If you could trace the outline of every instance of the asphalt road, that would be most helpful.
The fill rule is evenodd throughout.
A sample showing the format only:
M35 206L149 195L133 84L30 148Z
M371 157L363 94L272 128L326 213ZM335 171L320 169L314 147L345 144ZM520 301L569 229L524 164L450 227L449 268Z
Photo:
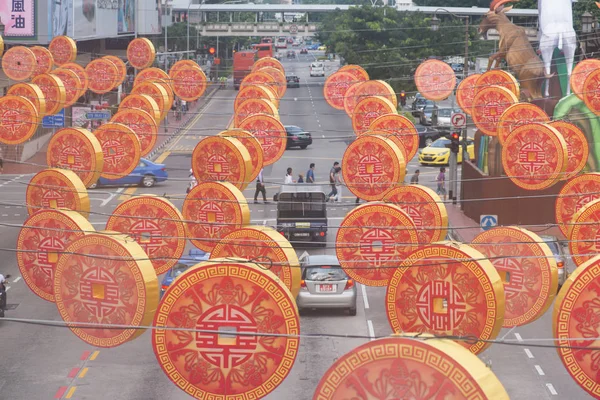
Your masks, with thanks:
M0 398L15 399L43 399L60 398L85 399L184 399L188 397L167 378L159 367L151 347L151 336L148 331L132 342L113 349L96 349L79 340L68 329L0 322L1 353ZM334 161L340 161L346 146L335 139L352 134L350 119L344 113L327 106L322 94L323 78L310 78L308 66L313 55L303 55L294 60L282 60L287 72L293 72L300 77L301 88L288 90L280 105L280 115L284 124L301 126L313 134L316 142L305 150L288 150L274 166L265 171L268 197L272 196L283 181L286 168L291 166L296 174L305 173L311 161L316 163L316 181L326 181L329 169ZM202 135L214 135L228 127L233 110L233 100L237 92L230 89L218 91L206 108L197 115L188 130L183 130L158 157L167 164L170 180L151 189L130 188L126 189L104 188L90 192L94 214L89 218L97 230L103 229L107 217L122 200L141 193L167 194L177 206L181 207L187 184L192 150ZM480 356L493 370L504 385L512 399L519 400L565 398L577 400L589 398L567 374L554 349L512 346L495 344ZM298 357L289 376L267 399L309 400L322 375L335 360L365 341L356 339L302 338ZM349 317L345 312L329 311L311 312L301 318L301 332L315 334L353 334L373 337L391 334L384 307L385 289L359 286L358 315ZM41 300L30 291L19 276L14 252L1 252L0 272L12 274L7 302L15 307L6 314L18 318L61 320L55 305ZM27 212L23 207L28 176L2 176L0 183L0 249L14 249L18 229L6 225L23 223ZM527 326L502 331L499 338L516 341L551 337L551 310L538 320ZM329 226L337 226L345 214L354 207L354 199L346 190L342 203L329 205ZM250 204L252 223L274 224L275 204ZM433 188L437 168L419 166L415 160L408 165L408 177L418 167L421 171L421 183ZM310 254L333 253L333 241L329 249L308 249ZM243 193L249 201L253 198L253 185ZM338 67L337 62L330 62L327 69L328 75ZM336 232L335 227L329 237L332 242Z

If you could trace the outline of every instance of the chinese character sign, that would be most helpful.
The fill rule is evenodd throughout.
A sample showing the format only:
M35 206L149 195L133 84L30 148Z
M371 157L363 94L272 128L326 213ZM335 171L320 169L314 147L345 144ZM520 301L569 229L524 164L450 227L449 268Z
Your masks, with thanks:
M0 16L5 26L5 37L32 37L36 35L35 28L36 24L35 17L35 5L33 0L5 0L0 2Z

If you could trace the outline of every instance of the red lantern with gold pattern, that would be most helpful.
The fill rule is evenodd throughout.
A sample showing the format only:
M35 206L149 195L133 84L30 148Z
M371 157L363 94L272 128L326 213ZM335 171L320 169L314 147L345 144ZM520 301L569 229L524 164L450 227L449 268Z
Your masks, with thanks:
M24 97L12 95L7 95L0 98L0 143L11 145L15 145L23 143L30 139L35 132L38 126L40 117L36 108L33 103Z
M262 114L256 114L246 118L239 124L238 128L249 132L259 140L264 153L264 166L273 164L282 157L287 145L287 134L285 128L280 121L270 115Z
M80 79L76 73L72 71L67 69L60 68L51 72L51 74L57 76L62 82L65 89L65 107L72 107L79 98L80 93L80 89L82 85Z
M160 118L161 122L166 116L170 108L167 107L169 101L169 97L167 91L158 83L149 81L145 81L136 86L131 90L131 94L146 95L150 96L156 103L161 114Z
M361 345L336 360L326 373L322 376L313 396L313 400L368 399L384 399L387 394L396 399L483 399L508 400L509 397L501 383L491 370L477 357L456 343L446 339L440 339L420 333L408 333L398 336L374 340Z
M104 160L104 166L100 177L107 179L119 179L128 175L138 166L141 155L141 144L140 140L133 130L129 127L119 123L110 122L102 125L94 131L94 134L100 142L102 148ZM143 177L139 177L141 182Z
M49 141L46 153L46 161L48 166L55 168L61 168L70 170L76 173L87 188L97 182L104 167L104 158L101 145L95 135L83 128L63 128L56 132Z
M381 80L368 80L370 81L361 82L360 84L356 89L354 93L356 104L358 104L363 98L368 97L377 96L382 97L391 102L395 108L398 106L397 97L395 93L393 88L386 82Z
M32 83L36 84L40 89L44 95L46 106L46 111L47 115L53 115L57 113L65 107L66 99L66 89L62 80L57 76L53 74L41 74L36 76L32 79Z
M349 64L351 65L346 65L339 68L337 72L348 72L352 74L356 79L357 82L367 81L370 79L368 74L366 70L362 67L358 65L353 65Z
M558 355L567 372L580 387L594 398L600 398L600 385L598 381L597 356L597 349L600 344L596 333L596 304L598 300L598 288L600 284L600 256L596 256L574 270L565 282L555 301L552 319L552 330Z
M287 239L273 228L266 226L247 226L232 232L219 241L210 253L210 259L234 257L250 260L275 274L282 281L292 294L295 299L300 290L301 278L300 263L293 247Z
M530 123L516 128L507 138L502 149L502 163L505 171L514 184L526 190L540 190L550 187L560 180L566 170L568 158L568 152L566 143L561 134L554 128L546 124Z
M477 90L473 102L473 106L471 116L477 128L487 135L492 136L496 136L501 116L509 107L517 103L518 99L511 90L498 86L490 86Z
M589 155L589 147L587 139L582 131L577 125L564 121L554 121L549 123L550 126L558 130L565 140L567 147L568 157L566 170L560 180L567 180L577 175L583 170L587 163Z
M224 181L229 182L241 190L244 190L250 182L249 178L252 174L252 163L249 152L246 148L238 139L229 137L219 136L212 136L202 139L196 146L192 154L192 170L198 182L211 181Z
M165 292L155 316L152 343L156 358L168 378L187 394L197 399L223 400L234 397L241 399L258 399L266 396L278 387L291 371L299 349L299 318L293 295L273 273L256 264L242 260L218 259L202 263L183 272ZM187 330L188 326L213 332L198 334ZM245 335L226 336L216 331L236 331ZM181 330L161 329L164 327L175 327ZM199 376L211 377L198 380ZM260 335L264 333L277 336Z
M477 355L490 346L501 330L504 318L505 309L504 290L500 276L489 260L482 254L470 246L451 242L440 242L424 246L407 256L405 261L395 268L386 293L386 307L388 319L394 332L423 332L437 335L464 336L477 337L478 341L457 341L468 350Z
M220 132L219 136L235 138L241 142L244 147L248 150L252 163L250 176L248 178L248 182L253 182L258 176L264 165L264 153L260 141L253 135L250 132L239 129L230 129L225 131Z
M146 81L154 81L158 79L161 79L166 81L170 81L170 76L163 70L159 68L154 67L148 68L142 70L138 72L134 82L134 87Z
M45 73L49 73L52 69L54 62L53 57L51 53L47 48L39 46L34 46L29 49L34 53L36 61L36 67L34 71L34 75L37 75Z
M66 63L70 63L74 62L77 56L77 49L76 42L71 38L65 35L54 37L51 41L49 45L49 51L52 53L55 64L61 66Z
M144 156L150 153L156 144L158 132L158 125L154 118L147 112L141 109L126 109L117 112L111 119L111 122L122 124L130 128L139 138L141 147L140 156Z
M396 205L410 217L416 226L419 239L419 244L422 245L443 240L446 238L448 225L448 215L445 205L437 193L433 190L425 186L419 185L402 185L394 188L387 193L383 199L384 202Z
M450 65L442 61L431 59L425 61L420 64L415 73L414 79L418 90L427 100L440 101L449 97L453 92L456 87L456 76Z
M56 266L54 284L54 292L55 302L60 315L75 335L85 342L95 347L111 348L121 345L140 336L145 330L138 328L150 325L156 310L159 298L158 280L150 261L140 245L125 235L104 231L83 236L70 243L60 257ZM125 325L129 328L79 326L75 323Z
M392 141L383 137L363 135L352 142L345 151L342 162L342 175L347 188L356 196L367 201L373 201L382 200L387 192L404 180L406 165L402 152Z
M39 86L31 83L18 83L13 85L8 88L7 95L21 96L31 101L35 107L38 112L38 116L42 117L46 115L46 103L44 95Z
M178 261L183 254L186 243L186 234L182 214L169 200L153 195L142 195L125 200L116 207L106 224L106 230L121 232L131 237L138 242L153 265L156 275L160 275L170 270Z
M22 277L29 288L39 297L50 302L54 302L54 279L56 264L61 254L70 243L87 234L95 231L91 223L76 211L62 209L60 210L39 210L27 219L24 223L17 238L17 262Z
M108 56L101 57L108 60L112 62L115 66L117 68L118 74L115 78L116 85L112 88L115 89L124 82L127 74L127 68L125 64L122 60L121 58L114 56L110 55L106 55Z
M270 88L278 98L279 96L279 89L277 88L278 84L272 76L264 72L256 71L249 74L243 79L240 85L240 90L247 86L256 85L264 85Z
M154 61L156 53L154 46L151 41L145 38L136 38L129 43L127 50L127 57L130 63L130 65L139 70L146 68L152 65Z
M207 81L206 76L202 70L198 67L183 67L174 72L171 78L172 79L171 83L174 93L183 100L188 101L194 101L200 98L204 93L207 87Z
M407 118L401 115L394 113L382 115L375 119L370 125L369 129L389 132L399 138L403 145L405 150L405 161L408 162L415 156L419 148L419 134L414 124Z
M410 217L396 205L380 202L371 202L359 206L348 213L340 225L336 238L336 254L341 266L348 276L360 283L370 286L387 286L397 266L402 263L406 256L418 248L419 241L416 226Z
M570 84L572 92L578 97L583 100L585 95L586 91L584 87L584 83L589 75L600 68L600 60L596 59L586 59L577 63L573 69L570 79Z
M511 74L503 70L498 69L494 69L486 72L482 74L478 79L475 86L475 91L477 92L483 89L488 88L492 86L498 86L503 87L509 90L514 94L517 99L520 97L520 91L519 84L516 78Z
M357 82L359 83L352 84L347 90L345 94L344 103L344 109L347 115L352 119L352 114L357 103L357 98L355 95L356 91L360 85L365 82Z
M15 46L6 51L2 58L2 69L4 73L10 80L19 81L23 81L31 78L34 74L37 68L37 62L34 54L30 49L23 46Z
M156 102L151 96L142 94L130 94L122 100L119 106L118 111L122 111L132 109L140 109L150 114L158 124L161 119L161 113Z
M73 171L55 168L50 168L41 171L32 177L26 191L26 202L29 215L32 215L41 209L67 209L79 212L83 217L87 218L90 210L90 203L87 190L80 178Z
M283 98L287 89L287 80L285 74L277 68L269 67L261 67L258 71L262 73L265 73L271 76L276 83L276 87L278 95L278 98Z
M457 88L456 93L456 101L462 111L469 115L472 113L473 101L476 91L476 83L477 79L482 75L480 74L474 74L470 75L460 82Z
M82 86L78 88L80 92L79 97L83 96L88 89L88 78L84 68L76 63L66 63L61 66L62 69L67 69L77 74L79 78Z
M571 178L563 187L556 198L555 209L555 216L556 222L564 235L568 238L572 225L573 218L587 203L600 198L600 173L587 173Z
M353 129L356 135L360 135L370 129L371 123L381 116L384 115L396 113L396 108L390 101L383 97L377 96L369 96L361 99L356 106L352 114L352 121Z
M572 259L576 266L580 266L600 253L600 199L596 199L588 202L574 215L571 221L571 227L568 238L569 248Z
M269 101L278 109L279 104L279 100L273 92L270 87L263 85L249 85L239 90L234 102L234 113L245 100L252 99L263 99Z
M505 110L501 116L498 125L497 132L497 136L500 143L504 144L507 138L513 130L519 126L531 123L546 123L550 122L550 118L543 109L533 104L527 103L516 103Z
M282 72L285 76L285 70L283 66L280 61L275 58L271 57L262 57L255 61L255 62L252 68L251 72L255 72L261 69L266 67L270 67L275 68Z
M222 238L250 223L250 211L246 199L240 190L232 184L227 182L204 182L200 181L187 195L183 205L182 212L186 225L188 238L193 245L209 253Z
M88 76L89 81L88 84L89 89L95 93L100 94L106 93L112 90L119 77L119 71L113 62L104 58L99 58L92 61L86 66L85 70Z
M239 106L235 111L234 120L234 127L239 128L242 121L250 116L258 114L264 115L268 115L275 118L279 120L279 115L278 111L275 106L275 105L266 100L262 99L249 99L242 102Z
M349 87L353 84L362 81L357 80L356 76L350 72L346 72L338 71L327 78L324 85L323 91L325 99L329 105L338 110L344 110L344 98Z
M474 238L471 246L488 258L501 276L504 287L506 305L505 310L503 327L512 327L525 325L539 319L548 309L554 300L558 286L558 266L552 251L542 238L533 232L516 227L496 227L481 233Z

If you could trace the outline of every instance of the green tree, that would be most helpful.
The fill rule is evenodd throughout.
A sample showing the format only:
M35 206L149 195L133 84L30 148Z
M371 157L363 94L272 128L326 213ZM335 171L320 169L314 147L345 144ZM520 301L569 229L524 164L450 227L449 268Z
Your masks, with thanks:
M347 63L360 65L368 71L370 78L385 80L392 85L397 92L404 90L408 92L414 90L414 71L420 62L431 57L445 57L464 54L465 44L465 29L462 21L444 19L439 30L435 32L431 30L431 17L420 13L400 12L393 8L364 6L342 11L337 11L326 16L318 32L318 39L328 47L328 51L336 53L343 57ZM478 41L473 42L476 36L475 27L470 32L470 50L476 54L482 50L478 48Z

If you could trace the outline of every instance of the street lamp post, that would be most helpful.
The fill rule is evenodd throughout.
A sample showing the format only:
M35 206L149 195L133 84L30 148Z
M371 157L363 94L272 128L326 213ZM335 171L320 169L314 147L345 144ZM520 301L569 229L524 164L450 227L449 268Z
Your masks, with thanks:
M593 15L588 11L584 12L581 17L582 25L582 33L587 34L588 34L592 33L594 20Z
M434 31L438 31L440 27L440 19L436 17L439 10L445 12L456 18L463 19L465 20L465 51L464 55L463 78L467 78L469 74L469 62L468 58L469 54L469 16L459 16L443 8L439 8L435 10L434 15L431 21L431 29ZM449 160L450 174L450 181L449 198L453 201L453 205L457 203L457 198L456 196L458 187L457 154L451 151ZM465 126L461 131L462 140L465 141L467 137L467 130Z

